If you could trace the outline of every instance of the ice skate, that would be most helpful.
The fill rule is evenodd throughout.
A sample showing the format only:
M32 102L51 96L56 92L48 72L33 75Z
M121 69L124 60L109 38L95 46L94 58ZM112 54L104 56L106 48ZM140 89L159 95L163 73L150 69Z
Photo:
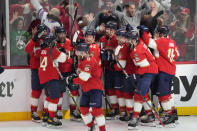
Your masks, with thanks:
M56 117L52 118L49 117L47 121L47 128L61 128L62 126L62 122L58 119Z
M63 114L61 110L58 110L56 114L57 119L59 119L59 120L63 119Z
M165 120L164 118L163 122L166 128L174 128L176 126L175 121L175 115L173 114L171 115L169 115L165 116Z
M154 114L151 113L151 114L145 116L141 118L140 119L141 123L139 124L143 126L156 127L155 118Z
M42 125L43 127L47 126L48 114L44 112L42 114Z
M71 110L70 113L70 119L71 121L75 121L80 122L82 120L80 114L76 111L78 110Z
M129 122L128 126L128 130L135 130L139 128L137 128L138 124L139 118L132 118Z
M41 121L41 119L37 113L38 112L33 112L35 111L31 112L32 121L38 123L42 122Z

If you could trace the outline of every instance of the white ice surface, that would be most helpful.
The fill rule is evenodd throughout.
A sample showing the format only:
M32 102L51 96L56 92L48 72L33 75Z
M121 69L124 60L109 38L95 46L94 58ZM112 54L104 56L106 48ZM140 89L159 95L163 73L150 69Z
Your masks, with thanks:
M23 121L5 122L0 122L0 131L87 131L87 127L81 122L72 122L68 120L63 120L63 127L59 129L49 129L45 127L42 127L41 124L34 123L30 121ZM139 127L138 131L197 131L197 116L181 116L179 120L179 125L178 125L174 128L165 128L149 127L145 127L139 126L138 129ZM127 123L121 122L117 120L112 120L114 121L107 121L107 131L128 131L127 128ZM98 131L98 127L97 130Z

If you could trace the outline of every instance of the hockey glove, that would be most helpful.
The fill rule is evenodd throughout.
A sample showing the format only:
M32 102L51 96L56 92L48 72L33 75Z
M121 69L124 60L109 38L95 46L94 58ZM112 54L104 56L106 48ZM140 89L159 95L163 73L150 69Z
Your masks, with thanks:
M73 79L77 77L77 74L74 73L69 76L65 78L66 82L67 85L72 84L73 84Z
M60 52L64 52L65 54L66 50L64 48L60 47L61 48L58 48Z
M103 49L99 52L101 52L101 60L104 61L109 61L113 60L113 55L111 51L109 50L103 50Z
M38 42L44 33L44 31L47 31L47 27L44 25L39 25L37 29L37 31L33 38L33 41Z

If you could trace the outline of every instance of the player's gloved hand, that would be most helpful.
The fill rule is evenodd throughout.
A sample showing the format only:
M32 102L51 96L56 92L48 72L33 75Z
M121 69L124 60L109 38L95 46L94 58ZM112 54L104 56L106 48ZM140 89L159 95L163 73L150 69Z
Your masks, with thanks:
M4 72L4 68L0 67L0 74Z
M58 48L60 52L64 52L65 54L66 50L64 48L60 47L61 48Z
M112 51L108 50L105 50L101 49L100 53L101 51L101 60L104 61L109 61L113 60L113 56Z
M114 69L114 64L115 66L116 62L117 61L113 60L112 61L111 60L109 64L110 68Z
M65 78L66 80L66 84L68 85L72 83L73 83L73 79L77 77L77 74L74 73Z
M148 32L150 30L144 25L139 25L141 26L137 26L137 30L138 29L142 32Z
M33 38L33 41L38 42L44 33L46 30L47 32L47 27L44 25L42 24L38 26L37 31Z

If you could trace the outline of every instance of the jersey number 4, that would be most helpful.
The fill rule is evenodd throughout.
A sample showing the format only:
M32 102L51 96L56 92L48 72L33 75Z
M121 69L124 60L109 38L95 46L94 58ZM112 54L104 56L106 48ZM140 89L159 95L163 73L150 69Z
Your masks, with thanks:
M169 57L171 64L174 60L175 54L174 53L174 49L172 48L171 47L168 51L168 59Z
M42 67L43 71L46 71L47 63L47 57L44 57L41 62L40 67L41 69Z

